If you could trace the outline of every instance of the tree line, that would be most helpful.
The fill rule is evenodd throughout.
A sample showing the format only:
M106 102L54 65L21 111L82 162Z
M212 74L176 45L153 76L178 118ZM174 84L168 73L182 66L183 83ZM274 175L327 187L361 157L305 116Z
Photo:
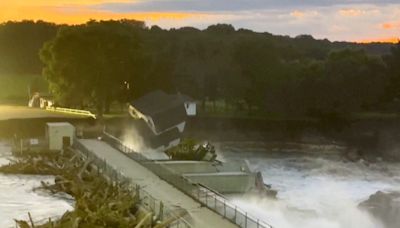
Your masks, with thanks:
M108 112L111 103L116 102L125 103L157 88L172 93L182 92L202 102L216 103L223 100L230 112L265 113L274 113L284 117L323 117L333 115L344 115L355 112L385 110L384 104L395 104L400 94L400 44L370 44L366 45L315 39L308 35L301 35L294 38L250 31L245 29L235 29L232 25L222 24L212 25L203 30L190 27L166 30L157 26L147 27L143 22L130 20L117 21L90 21L84 24L71 26L29 21L3 23L0 28L0 71L35 72L42 71L50 86L50 90L60 104L71 107L84 107L90 105L96 107L99 113Z

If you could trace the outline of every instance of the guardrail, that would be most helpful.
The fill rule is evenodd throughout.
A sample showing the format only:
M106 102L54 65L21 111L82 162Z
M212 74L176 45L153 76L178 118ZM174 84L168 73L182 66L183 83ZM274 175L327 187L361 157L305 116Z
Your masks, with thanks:
M97 168L98 174L104 176L111 184L116 185L122 183L128 184L127 187L131 192L135 192L137 197L140 199L140 204L148 210L153 212L155 217L161 221L165 218L175 218L175 221L171 222L167 227L174 228L188 228L192 227L190 223L175 210L170 208L162 203L162 201L158 200L153 197L139 185L135 184L132 180L126 177L122 172L118 170L114 167L107 163L107 161L100 158L94 153L88 149L78 140L74 140L73 147L80 151L81 155L86 159L92 161L92 164Z
M242 228L274 228L267 223L257 219L235 205L229 202L226 198L205 186L192 182L186 178L173 172L167 168L149 159L125 145L123 142L116 137L108 133L104 129L103 134L103 140L105 141L118 150L124 153L125 155L141 164L143 166L147 168L157 175L162 179L171 184L198 202Z
M74 109L65 108L57 107L46 107L46 110L49 111L65 113L69 114L73 114L86 116L91 117L95 119L96 119L96 115L90 112L90 111Z

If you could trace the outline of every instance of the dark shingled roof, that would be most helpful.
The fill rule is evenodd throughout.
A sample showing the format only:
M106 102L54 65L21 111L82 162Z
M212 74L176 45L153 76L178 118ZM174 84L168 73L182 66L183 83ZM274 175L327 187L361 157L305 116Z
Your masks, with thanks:
M143 114L151 117L155 125L156 132L161 132L174 126L185 121L187 116L186 115L186 111L184 107L183 102L179 95L169 95L162 91L158 90L147 94L132 102L131 101L131 105L137 110Z

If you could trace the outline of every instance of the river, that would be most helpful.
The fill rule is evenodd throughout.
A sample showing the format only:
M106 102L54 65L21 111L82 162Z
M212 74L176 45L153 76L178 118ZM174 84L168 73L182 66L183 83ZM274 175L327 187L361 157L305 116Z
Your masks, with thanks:
M381 161L373 164L345 162L338 153L320 151L320 153L303 153L279 151L275 152L269 152L261 148L257 149L253 147L247 148L239 144L232 143L228 146L221 143L218 147L218 156L224 160L247 160L252 170L262 172L265 184L269 184L278 191L278 201L254 198L233 197L232 201L238 206L275 227L282 228L296 228L300 227L315 228L345 228L352 227L375 228L383 227L381 223L365 212L359 209L357 205L374 193L379 190L383 191L400 190L400 164Z
M40 186L42 181L52 183L55 179L51 176L25 175L8 175L0 174L0 228L15 227L15 223L14 219L23 220L29 220L28 211L32 216L35 223L40 223L49 219L50 218L55 219L59 217L69 210L73 210L73 201L70 197L62 195L56 196L52 196L45 192L41 191L33 191L34 188ZM7 164L12 157L11 154L11 148L6 144L0 142L0 165Z
M252 170L262 172L265 184L269 184L278 191L278 201L255 198L233 197L232 201L243 209L277 228L296 228L300 227L315 228L346 228L350 227L379 228L383 227L379 221L357 207L358 204L377 191L383 191L400 190L400 164L383 161L369 164L361 162L356 163L346 162L334 150L309 153L305 153L278 151L272 151L236 143L225 144L221 143L217 146L220 160L247 160ZM34 187L40 186L40 181L53 181L53 178L48 176L0 175L0 227L12 227L16 224L13 219L28 219L27 213L30 212L37 222L46 220L50 217L56 218L68 210L73 210L73 201L62 197L51 196L46 193L32 191ZM10 148L6 145L0 143L0 164L7 163L10 156Z

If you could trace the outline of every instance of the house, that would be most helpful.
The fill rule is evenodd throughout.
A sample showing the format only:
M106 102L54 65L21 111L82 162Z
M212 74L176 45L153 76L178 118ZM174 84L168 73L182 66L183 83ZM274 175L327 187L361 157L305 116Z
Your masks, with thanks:
M165 150L171 147L178 145L179 143L186 124L187 112L184 102L185 98L180 95L171 95L159 90L149 93L131 102L129 106L129 113L133 118L142 120L147 125L147 129L150 129L150 133L143 129L140 131L142 136L152 149L161 150Z
M160 151L164 151L169 148L178 145L182 136L182 134L176 127L170 130L164 132L158 135L154 134L154 133L142 119L132 119L128 121L124 121L123 125L115 128L108 127L107 131L117 136L125 141L129 147L137 152L142 152L146 157L152 152ZM166 156L163 152L158 156ZM159 160L162 157L158 157Z
M143 119L155 135L159 135L174 128L178 128L179 132L183 132L185 126L187 114L182 100L180 96L167 94L162 91L158 90L147 94L132 102L129 106L129 112L132 117L138 119Z

